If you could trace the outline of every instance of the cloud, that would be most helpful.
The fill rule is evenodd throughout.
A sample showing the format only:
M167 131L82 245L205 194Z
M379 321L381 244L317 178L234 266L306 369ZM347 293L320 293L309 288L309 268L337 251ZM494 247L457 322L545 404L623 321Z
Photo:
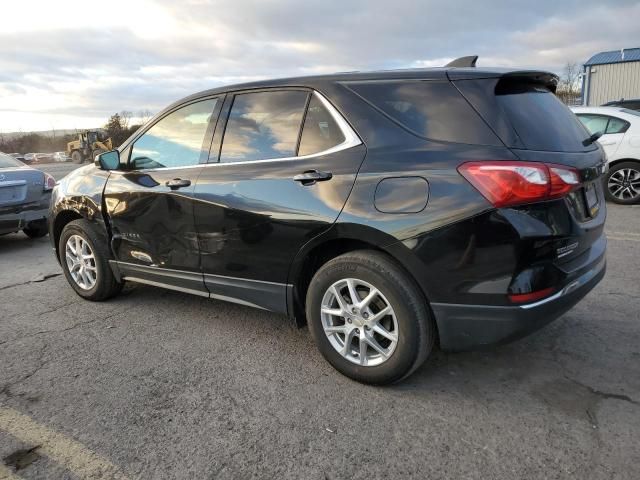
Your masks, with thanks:
M640 32L635 19L640 18L640 1L610 1L605 4L594 0L539 0L534 4L520 0L463 0L455 2L428 0L367 0L308 2L289 0L254 1L246 0L225 1L113 0L108 5L109 14L92 23L72 21L68 12L86 11L86 3L79 0L41 1L23 0L4 7L0 43L0 130L49 128L52 123L58 128L89 126L119 110L156 110L181 97L206 88L263 78L368 69L439 66L458 56L480 54L479 66L535 67L560 71L567 61L583 62L598 51L640 46Z

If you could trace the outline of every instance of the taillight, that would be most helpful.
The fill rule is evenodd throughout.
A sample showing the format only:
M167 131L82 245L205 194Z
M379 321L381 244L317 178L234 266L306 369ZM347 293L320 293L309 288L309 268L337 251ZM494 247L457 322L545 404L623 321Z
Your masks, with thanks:
M44 181L44 191L48 191L52 190L55 186L56 185L56 181L54 177L49 174L45 173L44 176L45 176Z
M557 198L565 195L571 191L580 184L580 180L578 172L574 169L567 167L555 165L546 165L549 169L551 186L550 187L550 198Z
M570 167L534 162L508 161L484 161L480 162L468 162L458 166L458 171L490 202L497 208L546 200L563 196L578 186L580 182L578 171Z

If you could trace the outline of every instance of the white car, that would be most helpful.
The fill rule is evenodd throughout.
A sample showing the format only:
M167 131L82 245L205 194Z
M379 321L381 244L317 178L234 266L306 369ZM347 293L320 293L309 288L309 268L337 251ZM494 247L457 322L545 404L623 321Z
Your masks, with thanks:
M70 160L70 159L66 154L66 152L55 152L53 155L53 160L56 162L65 162Z
M609 172L606 178L605 191L608 200L622 204L631 204L640 202L640 112L619 107L574 107L572 109L590 133L603 132L598 141L605 151L607 155L609 166Z

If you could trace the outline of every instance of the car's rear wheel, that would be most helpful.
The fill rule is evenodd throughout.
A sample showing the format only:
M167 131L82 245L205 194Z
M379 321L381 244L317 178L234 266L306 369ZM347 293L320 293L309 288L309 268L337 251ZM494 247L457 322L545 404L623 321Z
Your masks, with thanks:
M107 247L100 240L93 225L84 219L80 219L71 222L64 227L59 242L59 253L65 277L77 294L86 299L96 301L104 300L118 294L122 288L122 284L117 282L108 263L109 255Z
M28 224L23 230L26 235L31 238L39 238L47 235L48 231L48 226L46 220L39 220L37 221L33 221Z
M627 161L616 164L610 170L606 178L605 193L607 199L613 202L621 204L634 204L640 202L640 162Z
M311 334L321 353L335 368L345 375L358 381L374 384L386 384L405 378L423 363L432 349L435 338L435 328L425 300L415 283L394 261L380 252L363 250L342 255L328 262L318 270L311 281L307 292L306 313Z

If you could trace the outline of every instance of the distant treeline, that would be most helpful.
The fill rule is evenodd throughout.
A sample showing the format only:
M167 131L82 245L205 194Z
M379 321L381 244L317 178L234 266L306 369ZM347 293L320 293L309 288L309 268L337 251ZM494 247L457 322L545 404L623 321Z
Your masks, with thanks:
M77 135L68 134L64 135L50 136L37 133L27 133L21 136L14 136L7 138L0 133L0 152L9 153L19 153L23 154L28 153L44 152L46 153L66 150L67 142L72 141Z
M9 153L47 153L66 150L67 143L78 138L78 134L61 134L55 135L55 133L47 134L30 132L22 135L15 135L7 136L0 133L0 152ZM114 147L121 145L126 139L140 127L140 125L129 125L130 116L127 111L112 115L103 127L112 139Z

